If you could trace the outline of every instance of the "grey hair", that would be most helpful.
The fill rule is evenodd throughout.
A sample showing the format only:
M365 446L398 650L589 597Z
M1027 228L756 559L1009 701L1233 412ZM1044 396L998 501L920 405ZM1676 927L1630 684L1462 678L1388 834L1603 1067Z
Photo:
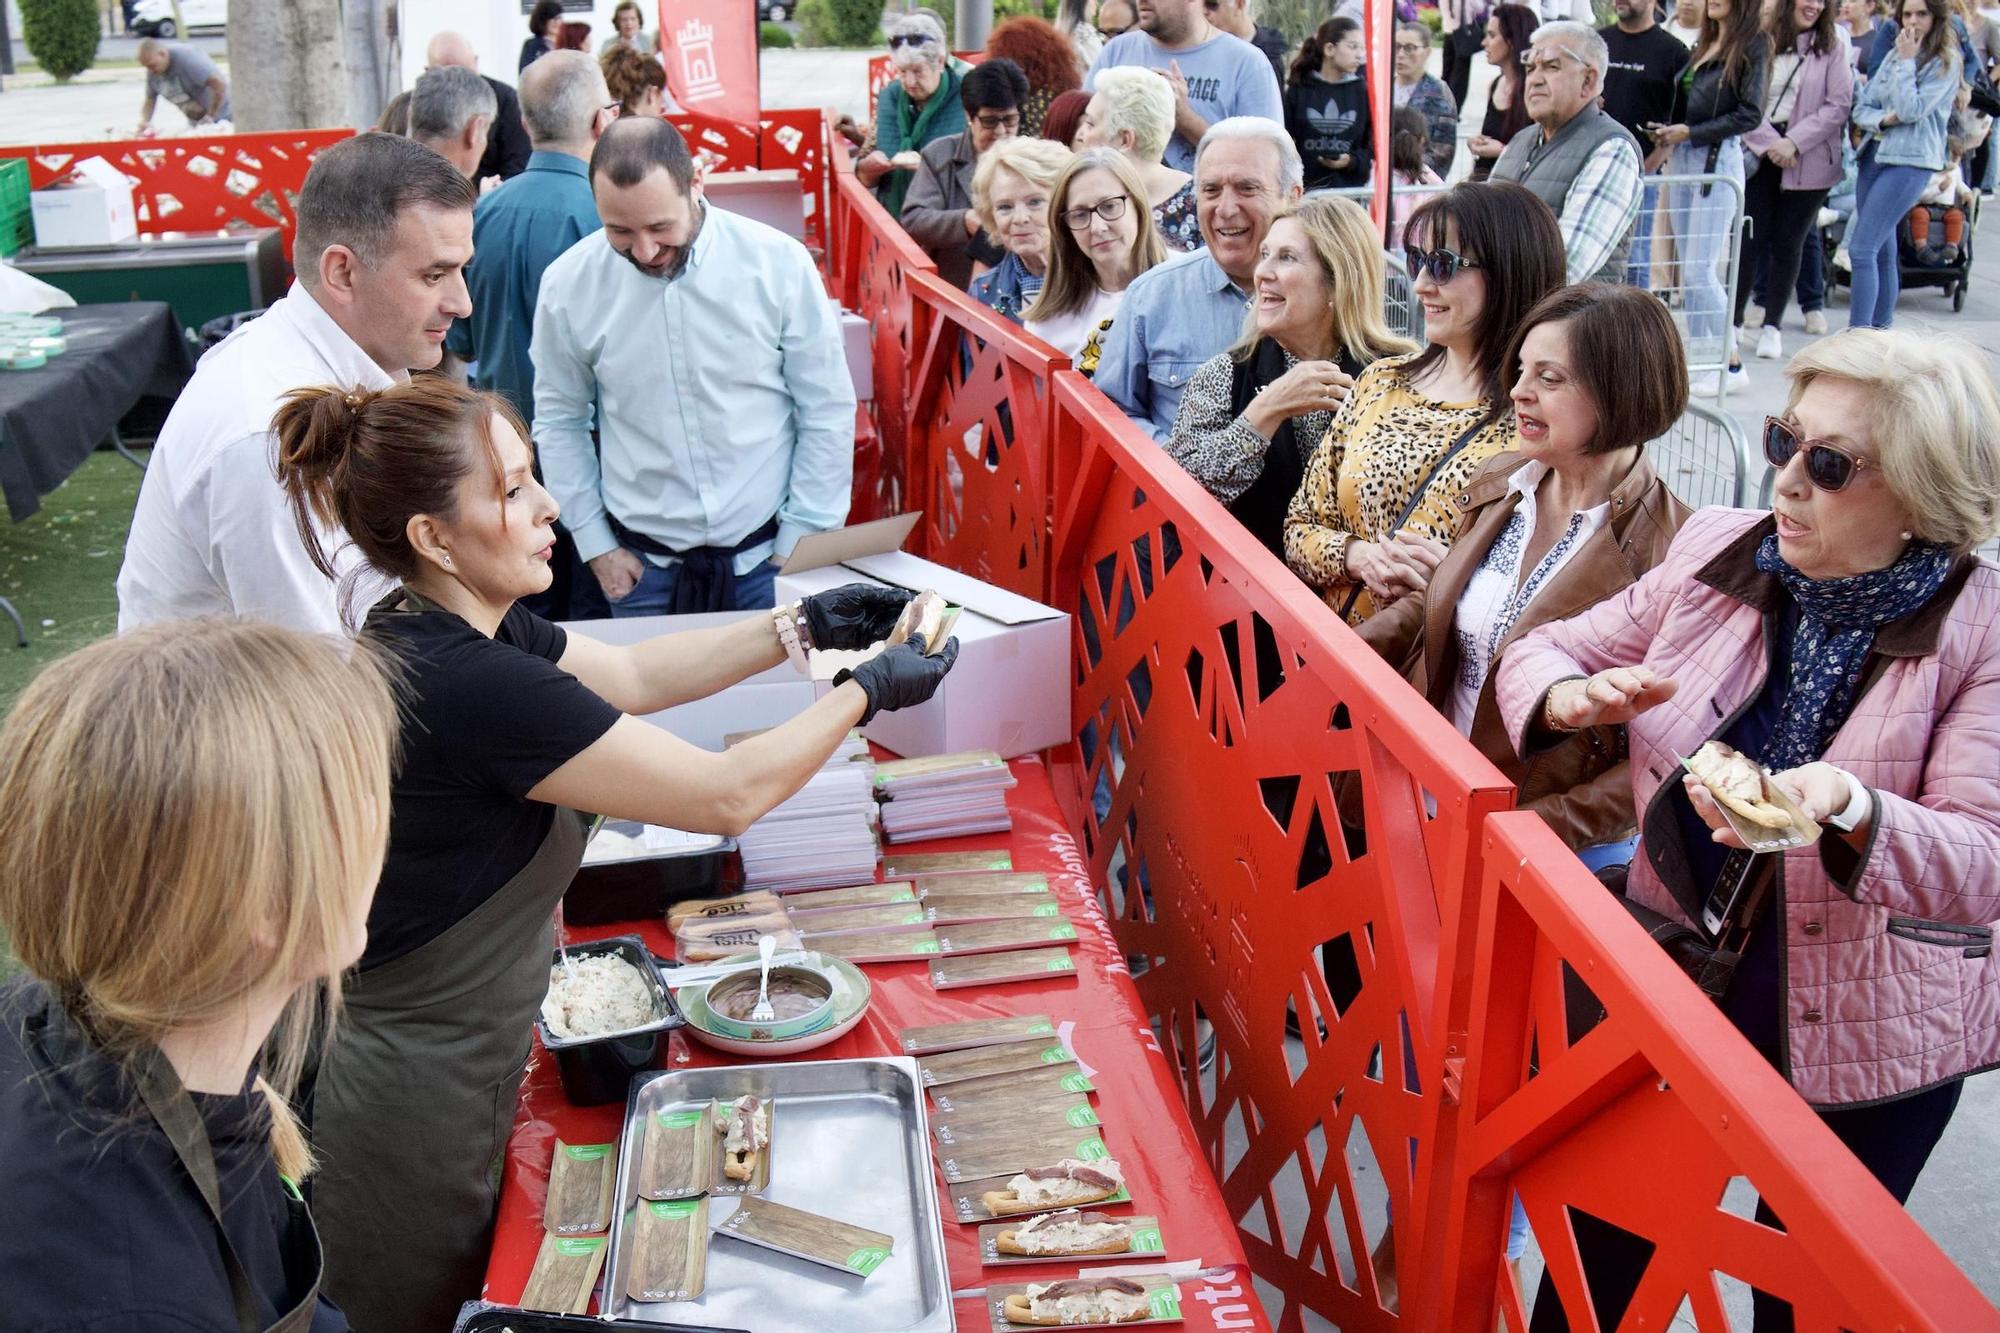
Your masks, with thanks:
M472 183L448 160L413 139L370 130L319 151L296 201L295 269L301 283L310 290L318 285L321 254L330 246L343 245L367 263L379 263L391 249L398 220L403 212L418 207L471 211L477 197Z
M1538 46L1547 41L1560 45L1598 75L1600 87L1608 68L1609 56L1608 48L1602 36L1592 26L1573 20L1559 20L1542 24L1531 34L1531 46Z
M536 60L522 73L518 92L523 122L533 144L567 143L581 144L589 141L594 117L612 100L600 64L582 51L563 50L550 53Z
M136 51L136 58L142 61L151 54L167 52L167 45L164 41L151 37L146 37L139 42Z
M426 70L416 81L410 104L409 136L420 141L456 140L476 117L485 116L490 122L496 113L497 101L492 89L475 71L459 66L440 66Z
M886 26L885 39L899 36L921 34L929 39L920 46L905 46L892 49L890 55L892 65L900 69L926 63L941 67L947 58L947 39L943 26L937 19L926 13L911 13L892 19Z
M1094 94L1102 99L1103 119L1097 123L1098 132L1106 137L1127 130L1133 135L1133 155L1142 162L1155 162L1163 156L1174 127L1174 97L1167 82L1150 69L1127 66L1100 69L1094 82Z
M1287 197L1302 188L1304 175L1302 159L1290 134L1282 125L1259 116L1232 116L1213 123L1197 144L1194 160L1195 174L1199 180L1201 158L1213 144L1227 140L1258 142L1271 146L1277 154L1279 165L1278 194Z

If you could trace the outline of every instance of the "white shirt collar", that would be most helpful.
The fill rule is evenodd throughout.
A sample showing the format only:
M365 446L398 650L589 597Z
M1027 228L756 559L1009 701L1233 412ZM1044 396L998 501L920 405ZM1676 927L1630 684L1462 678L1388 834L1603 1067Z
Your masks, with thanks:
M408 380L408 370L386 371L346 333L309 290L295 280L285 297L266 315L282 313L306 344L323 359L334 376L330 382L377 390Z

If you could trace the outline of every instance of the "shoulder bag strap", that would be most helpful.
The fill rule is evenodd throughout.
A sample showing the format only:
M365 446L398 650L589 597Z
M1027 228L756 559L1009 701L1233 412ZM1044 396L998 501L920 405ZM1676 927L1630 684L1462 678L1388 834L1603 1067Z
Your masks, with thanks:
M1414 490L1399 516L1383 536L1383 540L1393 537L1411 517L1440 473L1471 441L1487 423L1483 418L1460 435L1448 450L1441 456ZM1356 584L1339 613L1344 622L1352 612L1362 590L1362 585Z
M179 1160L195 1184L214 1221L230 1288L236 1321L242 1333L259 1333L263 1326L256 1310L252 1284L224 1227L218 1178L211 1144L199 1114L172 1067L155 1046L142 1053L134 1068L138 1089L150 1113L164 1131Z

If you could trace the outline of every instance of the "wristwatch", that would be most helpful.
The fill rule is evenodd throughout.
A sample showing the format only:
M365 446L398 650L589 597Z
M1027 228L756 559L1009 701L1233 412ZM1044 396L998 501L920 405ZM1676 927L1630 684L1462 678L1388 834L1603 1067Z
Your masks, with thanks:
M789 661L801 675L810 675L810 668L801 634L802 608L800 602L775 608L773 618L776 633Z
M1827 826L1841 833L1851 832L1872 809L1873 797L1871 792L1853 772L1842 769L1842 773L1848 788L1849 798L1845 806L1838 812L1827 816L1822 822Z

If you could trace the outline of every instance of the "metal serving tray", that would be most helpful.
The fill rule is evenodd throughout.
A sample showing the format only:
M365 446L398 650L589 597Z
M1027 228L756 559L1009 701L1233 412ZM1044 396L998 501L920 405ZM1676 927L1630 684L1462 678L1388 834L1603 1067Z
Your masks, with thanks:
M607 1259L604 1313L611 1317L663 1323L707 1322L779 1333L950 1333L956 1329L935 1179L930 1162L925 1102L916 1062L907 1056L673 1070L638 1076L630 1086L617 1185L618 1197ZM634 1201L645 1125L652 1114L746 1095L775 1099L770 1184L761 1197L891 1235L892 1257L865 1279L721 1237L711 1237L704 1295L693 1302L639 1303L625 1296L630 1262L627 1224Z

